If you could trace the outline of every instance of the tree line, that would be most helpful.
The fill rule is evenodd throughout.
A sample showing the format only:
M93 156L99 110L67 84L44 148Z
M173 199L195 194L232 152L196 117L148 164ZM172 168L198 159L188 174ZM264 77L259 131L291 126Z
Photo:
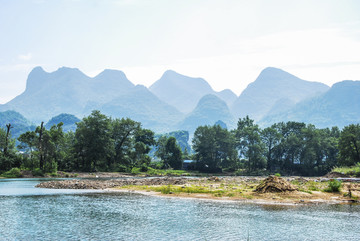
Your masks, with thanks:
M84 171L88 172L103 171L131 172L135 168L144 172L150 167L160 169L172 168L177 169L182 169L183 159L194 159L193 169L203 172L234 172L240 174L282 173L282 174L311 176L325 174L335 166L350 166L360 162L360 124L353 124L345 127L341 130L337 127L318 129L314 125L298 122L276 123L269 127L262 129L249 117L239 118L236 129L229 130L218 124L211 126L200 126L196 129L192 142L192 150L188 150L188 146L183 140L179 141L172 135L157 135L152 131L142 127L141 123L135 121L128 118L116 119L109 118L98 111L94 111L89 115L78 122L76 131L64 132L60 123L47 130L42 123L33 131L28 131L20 135L17 140L11 138L11 124L6 125L6 129L0 128L0 173L15 167L30 170L35 170L45 173L52 173L58 170L65 171ZM177 136L186 136L185 132L178 132Z

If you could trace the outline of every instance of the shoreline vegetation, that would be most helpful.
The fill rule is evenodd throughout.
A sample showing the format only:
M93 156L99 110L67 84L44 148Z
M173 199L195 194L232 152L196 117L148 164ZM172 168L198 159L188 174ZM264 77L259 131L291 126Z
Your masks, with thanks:
M72 179L43 182L35 186L41 188L70 189L99 189L108 192L124 192L155 196L181 198L192 198L223 201L228 201L275 205L319 204L342 204L359 203L360 197L360 183L355 183L350 180L344 179L344 182L324 177L285 177L269 176L268 178L262 177L237 177L233 176L223 177L214 176L206 177L164 177L142 178L135 178L127 176L128 178L107 180L99 178L95 179Z
M196 176L207 175L201 173L218 173L222 175L251 176L265 176L276 173L286 176L323 176L337 166L343 166L343 170L338 170L350 175L360 177L359 149L360 141L360 124L353 124L346 126L341 130L337 127L318 129L313 125L300 122L275 123L270 127L262 128L247 116L238 120L236 129L229 130L224 123L217 122L213 125L198 126L193 135L191 146L189 142L190 132L180 130L169 133L155 134L152 130L143 128L141 123L128 118L114 119L95 110L90 115L77 122L75 132L64 132L62 122L47 129L43 122L34 130L23 133L17 139L11 138L11 130L14 126L10 123L6 125L6 129L0 128L0 175L7 178L24 176L75 177L71 172L115 172L157 176L187 175L184 170L196 171Z
M115 191L126 191L173 197L184 197L242 201L256 201L263 200L268 203L349 203L358 202L360 185L349 180L338 181L338 177L360 177L360 153L358 147L360 143L360 124L350 124L341 130L337 127L318 129L313 125L302 122L279 122L263 129L247 116L239 119L235 128L230 130L222 122L211 125L198 126L193 135L191 146L189 142L189 131L176 131L172 133L155 134L152 130L144 128L141 123L128 118L114 119L94 109L90 115L77 122L75 132L64 132L62 122L47 129L43 122L34 130L23 133L16 140L11 137L12 123L6 124L6 129L0 128L0 176L7 178L31 177L76 178L53 182L41 183L38 187L51 188L96 189ZM330 172L326 179L301 177L322 176ZM275 173L275 176L263 177ZM207 175L218 175L211 178Z

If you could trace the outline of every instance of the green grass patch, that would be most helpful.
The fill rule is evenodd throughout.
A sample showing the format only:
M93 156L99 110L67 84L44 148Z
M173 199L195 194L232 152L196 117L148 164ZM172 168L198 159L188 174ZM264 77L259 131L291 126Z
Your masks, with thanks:
M168 185L164 185L162 186L147 186L149 187L145 188L153 191L160 192L163 194L170 194L175 193L173 194L186 193L190 194L193 193L199 193L219 195L219 194L224 195L226 192L224 190L220 190L212 189L207 187L197 186L178 186Z
M307 193L312 194L312 191L306 190L302 188L299 188L300 193L301 192L303 192Z
M187 172L183 170L178 170L166 169L164 170L160 169L156 169L149 167L147 172L146 173L147 175L154 176L190 176L190 173Z
M356 165L349 167L334 167L336 168L332 169L332 172L337 172L342 173L346 175L351 176L360 177L360 163L359 161Z
M313 181L308 181L305 185L309 191L319 191L321 190L320 185L322 185L318 183Z

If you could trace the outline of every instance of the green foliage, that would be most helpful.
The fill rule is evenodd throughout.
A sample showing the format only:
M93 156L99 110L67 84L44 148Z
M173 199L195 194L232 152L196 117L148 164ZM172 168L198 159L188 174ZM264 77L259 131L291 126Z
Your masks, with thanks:
M43 177L44 175L43 171L39 168L34 168L36 169L32 170L32 175L38 177L38 176Z
M260 169L266 167L266 160L263 155L265 148L265 146L261 139L261 131L258 125L255 125L253 119L252 121L247 115L246 118L239 119L237 128L235 132L237 147L241 156L247 159L248 163L247 167L250 171Z
M237 164L237 153L235 147L235 139L233 134L226 129L221 128L218 124L213 126L201 126L197 128L194 134L193 143L193 148L195 152L196 168L201 171L210 172L221 172L223 168L236 168Z
M29 170L40 168L43 173L55 173L59 170L66 171L100 171L145 172L149 175L177 175L174 170L154 171L161 168L181 169L183 158L195 160L194 164L197 170L204 172L232 172L236 175L262 175L278 172L288 175L323 175L331 170L354 176L360 176L359 152L360 140L360 124L346 126L341 132L337 127L318 129L313 125L297 122L277 123L263 130L248 117L239 119L236 130L229 131L220 125L208 126L199 126L194 133L193 144L193 153L188 145L189 133L185 131L179 131L159 136L156 143L153 131L142 128L141 123L135 121L128 118L112 119L102 114L98 111L93 111L91 115L78 122L76 132L64 132L62 122L47 128L39 126L34 130L25 132L19 136L17 150L10 131L0 128L0 172L5 172L15 168L21 168ZM162 161L152 163L149 154L153 146L156 154ZM333 169L339 162L343 167Z
M164 167L167 168L182 169L182 163L183 165L182 158L182 153L181 149L177 143L175 137L169 137L163 136L158 140L157 145L157 150L154 154L159 157L163 162Z
M351 124L353 125L345 126L340 135L339 141L340 161L339 161L341 165L347 166L351 166L360 161L360 124Z
M134 167L131 169L131 174L137 175L141 173L141 172L140 168Z
M281 174L279 173L275 173L274 176L281 177Z
M13 168L8 171L2 174L3 177L10 178L18 178L22 176L21 172L19 168Z
M341 187L342 183L341 181L334 179L333 179L328 182L328 186L325 190L324 188L324 191L329 192L339 192Z
M84 118L81 122L77 123L77 128L75 134L75 147L74 145L76 159L78 160L79 169L86 171L96 171L103 168L102 167L106 165L107 161L111 158L113 154L111 132L111 122L109 118L102 114L98 111L93 111L90 116Z

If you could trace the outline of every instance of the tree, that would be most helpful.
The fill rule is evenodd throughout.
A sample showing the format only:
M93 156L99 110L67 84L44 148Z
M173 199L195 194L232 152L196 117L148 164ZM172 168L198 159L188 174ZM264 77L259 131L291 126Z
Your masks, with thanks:
M10 128L11 124L7 125L7 131L2 128L0 128L0 171L3 170L9 170L13 167L19 167L21 163L20 162L21 160L17 157L15 147L15 140L11 138Z
M279 144L281 140L281 135L278 131L276 127L276 123L270 127L265 128L261 133L261 138L266 148L265 151L265 155L267 159L267 170L271 170L274 171L276 165L274 155L274 150Z
M171 136L172 137L161 136L157 143L157 150L155 153L156 156L160 158L163 162L165 167L168 168L170 167L176 169L181 169L182 167L182 152L180 147L177 143L177 142L176 138Z
M261 139L261 134L260 136L261 131L258 125L254 124L254 121L247 116L245 118L239 119L237 127L235 131L237 146L240 156L246 158L248 163L248 168L250 171L266 167L266 161L263 155L265 147Z
M128 118L125 119L123 118L121 119L116 119L112 121L112 137L114 141L115 155L113 166L115 167L116 165L129 166L131 161L129 154L133 148L133 142L135 137L135 133L140 129L141 124ZM121 171L125 171L125 168Z
M77 122L77 128L75 134L75 145L74 147L76 159L78 160L78 168L84 171L89 171L106 170L107 166L114 154L114 148L112 136L111 123L110 119L98 111L93 111L88 117L84 117L81 122Z
M195 131L194 136L192 141L193 143L193 149L195 152L196 165L196 169L203 171L213 172L221 170L221 160L218 159L216 154L218 149L218 144L216 141L215 133L214 129L210 126L199 126Z
M61 170L66 171L79 170L79 166L76 164L78 164L75 160L75 148L74 150L75 144L75 133L71 131L67 132L66 131L63 135L62 142L60 142L59 149L60 153L58 154L62 157L57 161L58 169Z
M235 139L232 133L227 130L222 128L218 124L213 126L201 126L197 128L194 134L193 143L193 150L195 151L196 167L199 170L210 172L221 172L223 168L235 169L237 165L237 156L235 147Z
M9 141L10 136L10 132L11 128L13 128L10 123L6 125L7 129L6 131L5 144L4 151L3 151L5 156L7 156Z
M119 119L112 120L112 138L114 142L115 157L114 157L112 165L112 169L117 169L121 171L128 171L135 167L140 167L146 169L152 159L147 155L151 149L150 146L155 144L154 136L154 132L148 129L143 129L140 123L128 118L123 118Z
M354 165L359 162L360 162L360 125L358 124L352 124L348 126L345 126L341 132L339 140L339 145L340 159L339 161L341 165L350 166Z
M35 131L37 133L39 133L38 142L38 148L40 164L40 169L43 170L44 170L44 161L43 138L43 126L44 122L41 122L41 123L40 127L37 127Z

